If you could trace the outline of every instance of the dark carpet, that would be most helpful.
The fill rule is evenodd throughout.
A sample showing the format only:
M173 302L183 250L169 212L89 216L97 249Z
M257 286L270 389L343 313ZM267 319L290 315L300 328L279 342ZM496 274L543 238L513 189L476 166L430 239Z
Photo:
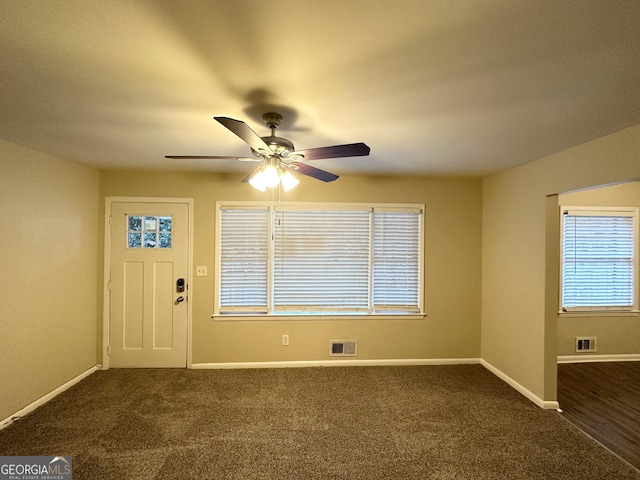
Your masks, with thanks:
M355 367L230 370L100 370L34 412L0 432L0 455L73 455L73 479L217 479L364 479L498 479L611 480L640 479L640 473L562 418L557 412L541 410L478 364L459 366Z

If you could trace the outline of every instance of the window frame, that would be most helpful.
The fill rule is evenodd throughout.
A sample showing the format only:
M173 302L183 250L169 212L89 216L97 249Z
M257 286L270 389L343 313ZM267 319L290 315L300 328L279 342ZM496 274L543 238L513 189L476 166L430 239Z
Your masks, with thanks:
M639 267L639 207L610 206L560 206L559 213L560 228L559 271L559 316L598 316L635 315L639 312L638 305L640 272ZM564 259L564 218L565 212L573 212L578 216L591 216L614 217L626 216L632 219L633 238L632 281L632 306L617 306L613 305L605 306L580 306L564 307Z
M211 317L218 321L241 320L320 320L329 316L332 320L375 319L386 319L396 317L400 317L404 319L421 319L425 317L424 308L424 295L425 209L424 204L388 203L299 202L259 201L216 201L215 210L215 249L214 311ZM274 311L273 294L274 283L273 270L275 261L274 252L273 223L275 212L278 208L307 210L324 210L328 211L339 210L385 209L395 211L403 211L418 210L420 215L419 236L419 264L418 307L417 311L383 311L377 312L370 310L366 312L327 312L291 313ZM234 311L230 308L221 308L221 240L222 236L221 227L221 212L223 208L256 209L267 208L269 212L270 236L269 241L268 290L267 294L268 304L267 313ZM370 285L371 279L373 229L370 224L369 263ZM369 302L371 304L373 294L370 286Z

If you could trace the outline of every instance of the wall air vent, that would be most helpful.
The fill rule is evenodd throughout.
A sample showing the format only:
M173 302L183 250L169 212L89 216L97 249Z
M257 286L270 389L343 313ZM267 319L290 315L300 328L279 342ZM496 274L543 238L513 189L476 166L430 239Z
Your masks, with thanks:
M597 337L576 337L576 352L596 352L596 343Z
M329 356L357 356L357 341L351 340L334 340L330 342L330 349Z

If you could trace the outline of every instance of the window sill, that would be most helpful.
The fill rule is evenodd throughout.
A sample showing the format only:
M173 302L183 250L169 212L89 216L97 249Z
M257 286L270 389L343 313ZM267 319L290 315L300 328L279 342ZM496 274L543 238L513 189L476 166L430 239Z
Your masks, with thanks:
M210 315L214 321L308 321L341 321L374 320L422 320L428 316L423 313L412 313L408 314L391 313L387 314L376 314L356 315L336 314L292 315L271 315L240 314Z
M636 317L640 316L640 312L636 310L630 311L619 311L605 310L599 311L590 310L586 311L580 311L558 312L558 318L566 318L589 317Z

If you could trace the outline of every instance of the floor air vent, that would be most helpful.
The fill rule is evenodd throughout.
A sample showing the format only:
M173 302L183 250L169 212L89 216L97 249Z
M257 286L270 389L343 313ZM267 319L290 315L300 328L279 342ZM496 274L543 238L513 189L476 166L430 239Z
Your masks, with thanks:
M576 352L596 352L596 337L576 337Z
M357 341L330 341L330 356L357 356Z

